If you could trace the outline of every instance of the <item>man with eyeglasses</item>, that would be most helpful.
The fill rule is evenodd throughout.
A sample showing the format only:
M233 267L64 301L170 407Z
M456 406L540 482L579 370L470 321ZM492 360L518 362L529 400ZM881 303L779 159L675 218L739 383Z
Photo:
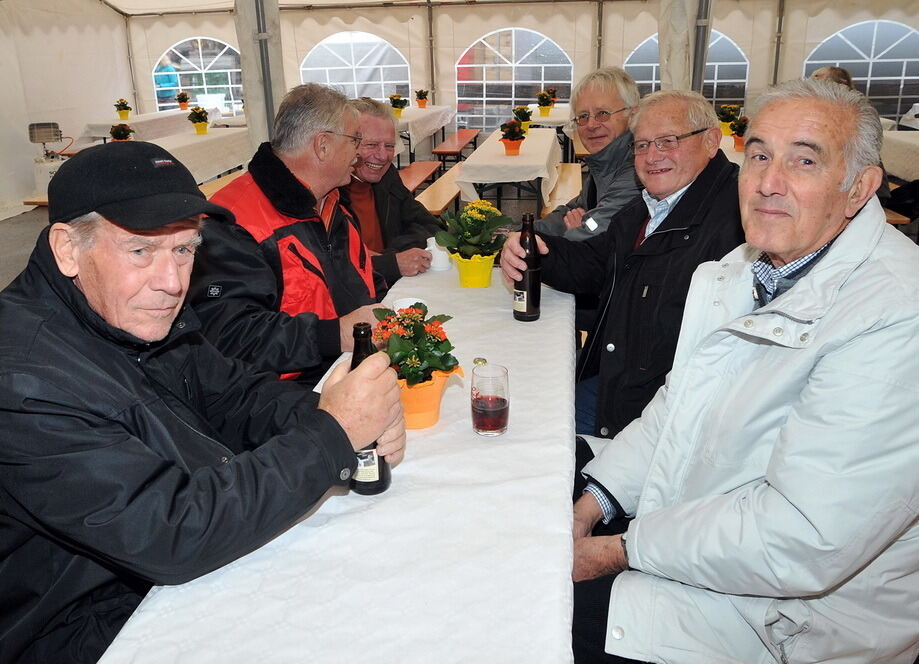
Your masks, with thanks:
M390 285L403 276L413 276L426 271L430 266L432 256L425 248L427 239L444 227L412 195L404 185L393 162L396 151L397 132L390 106L366 97L349 102L360 114L359 124L363 139L358 149L358 160L354 167L351 181L346 189L352 209L359 221L364 242L373 254L374 269L380 273Z
M638 194L641 189L636 178L630 146L632 135L629 129L629 121L634 108L638 106L639 93L633 78L618 67L606 67L591 72L578 82L571 94L572 123L589 154L583 159L588 168L588 176L579 195L536 222L536 229L544 234L561 235L572 240L584 240L602 233L608 226L613 215Z
M671 367L691 276L697 264L720 257L743 241L738 205L737 168L720 151L717 119L710 103L697 93L662 90L643 99L632 119L634 166L645 189L615 216L606 231L582 243L541 233L542 280L554 288L577 294L599 295L598 314L579 357L576 375L576 432L610 438L638 416L662 384ZM507 279L516 279L524 265L517 235L510 236L502 252L501 265ZM579 467L593 455L586 444L578 443Z
M338 190L349 183L361 135L358 115L344 95L327 87L312 83L294 87L285 97L276 115L272 140L261 145L248 166L248 172L218 192L212 200L234 212L236 224L208 225L203 229L204 245L196 262L191 297L208 339L227 355L244 360L257 368L313 385L342 350L351 350L353 323L375 321L371 305L385 294L385 282L374 270L370 252L363 243L359 225Z

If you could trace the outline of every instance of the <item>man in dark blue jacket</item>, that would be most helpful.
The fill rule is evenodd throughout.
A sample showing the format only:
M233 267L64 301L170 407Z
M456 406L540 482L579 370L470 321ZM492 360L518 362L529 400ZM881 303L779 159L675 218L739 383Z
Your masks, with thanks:
M0 662L57 663L95 662L153 584L180 584L213 570L257 548L296 521L332 487L345 486L356 466L354 451L377 439L379 452L396 463L403 455L404 431L395 376L384 353L371 357L350 375L343 368L331 375L320 397L271 374L253 374L243 363L225 358L200 335L197 317L184 303L204 214L223 224L233 220L229 211L204 200L188 170L152 143L130 142L88 148L63 165L49 186L49 227L41 234L26 270L0 295L0 635Z

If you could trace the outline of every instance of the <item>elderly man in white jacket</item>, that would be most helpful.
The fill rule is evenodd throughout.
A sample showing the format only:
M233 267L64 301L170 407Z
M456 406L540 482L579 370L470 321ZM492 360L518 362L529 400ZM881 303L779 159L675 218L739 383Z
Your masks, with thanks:
M700 265L692 281L672 373L641 416L605 445L584 470L591 483L574 508L575 662L784 663L913 663L919 651L919 355L919 249L888 224L874 193L882 177L878 164L882 134L877 115L863 96L823 81L790 81L764 93L747 134L746 159L738 182L746 242L719 262ZM590 536L594 525L615 516L635 516L624 536Z

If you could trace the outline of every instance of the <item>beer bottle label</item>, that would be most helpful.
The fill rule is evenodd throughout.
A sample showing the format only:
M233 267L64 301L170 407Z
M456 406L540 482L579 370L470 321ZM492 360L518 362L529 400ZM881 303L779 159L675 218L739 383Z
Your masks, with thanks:
M356 451L357 461L357 468L354 474L353 479L358 482L374 482L379 480L380 475L378 457L376 449Z
M521 312L526 313L527 309L527 294L525 290L520 290L514 289L514 295L513 310Z

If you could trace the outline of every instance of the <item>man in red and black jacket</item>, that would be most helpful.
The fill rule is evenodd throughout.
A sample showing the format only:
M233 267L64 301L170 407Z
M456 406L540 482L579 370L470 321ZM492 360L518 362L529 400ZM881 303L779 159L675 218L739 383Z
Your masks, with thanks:
M209 225L203 230L204 242L195 270L191 296L207 336L224 354L241 359L261 370L268 370L312 384L343 350L350 350L352 324L362 321L374 322L371 305L384 296L387 285L373 270L371 255L361 239L360 227L338 187L348 184L360 137L359 116L342 94L318 84L305 84L290 90L278 110L272 142L262 144L248 166L248 172L214 195L213 201L232 210L238 223L230 225Z

